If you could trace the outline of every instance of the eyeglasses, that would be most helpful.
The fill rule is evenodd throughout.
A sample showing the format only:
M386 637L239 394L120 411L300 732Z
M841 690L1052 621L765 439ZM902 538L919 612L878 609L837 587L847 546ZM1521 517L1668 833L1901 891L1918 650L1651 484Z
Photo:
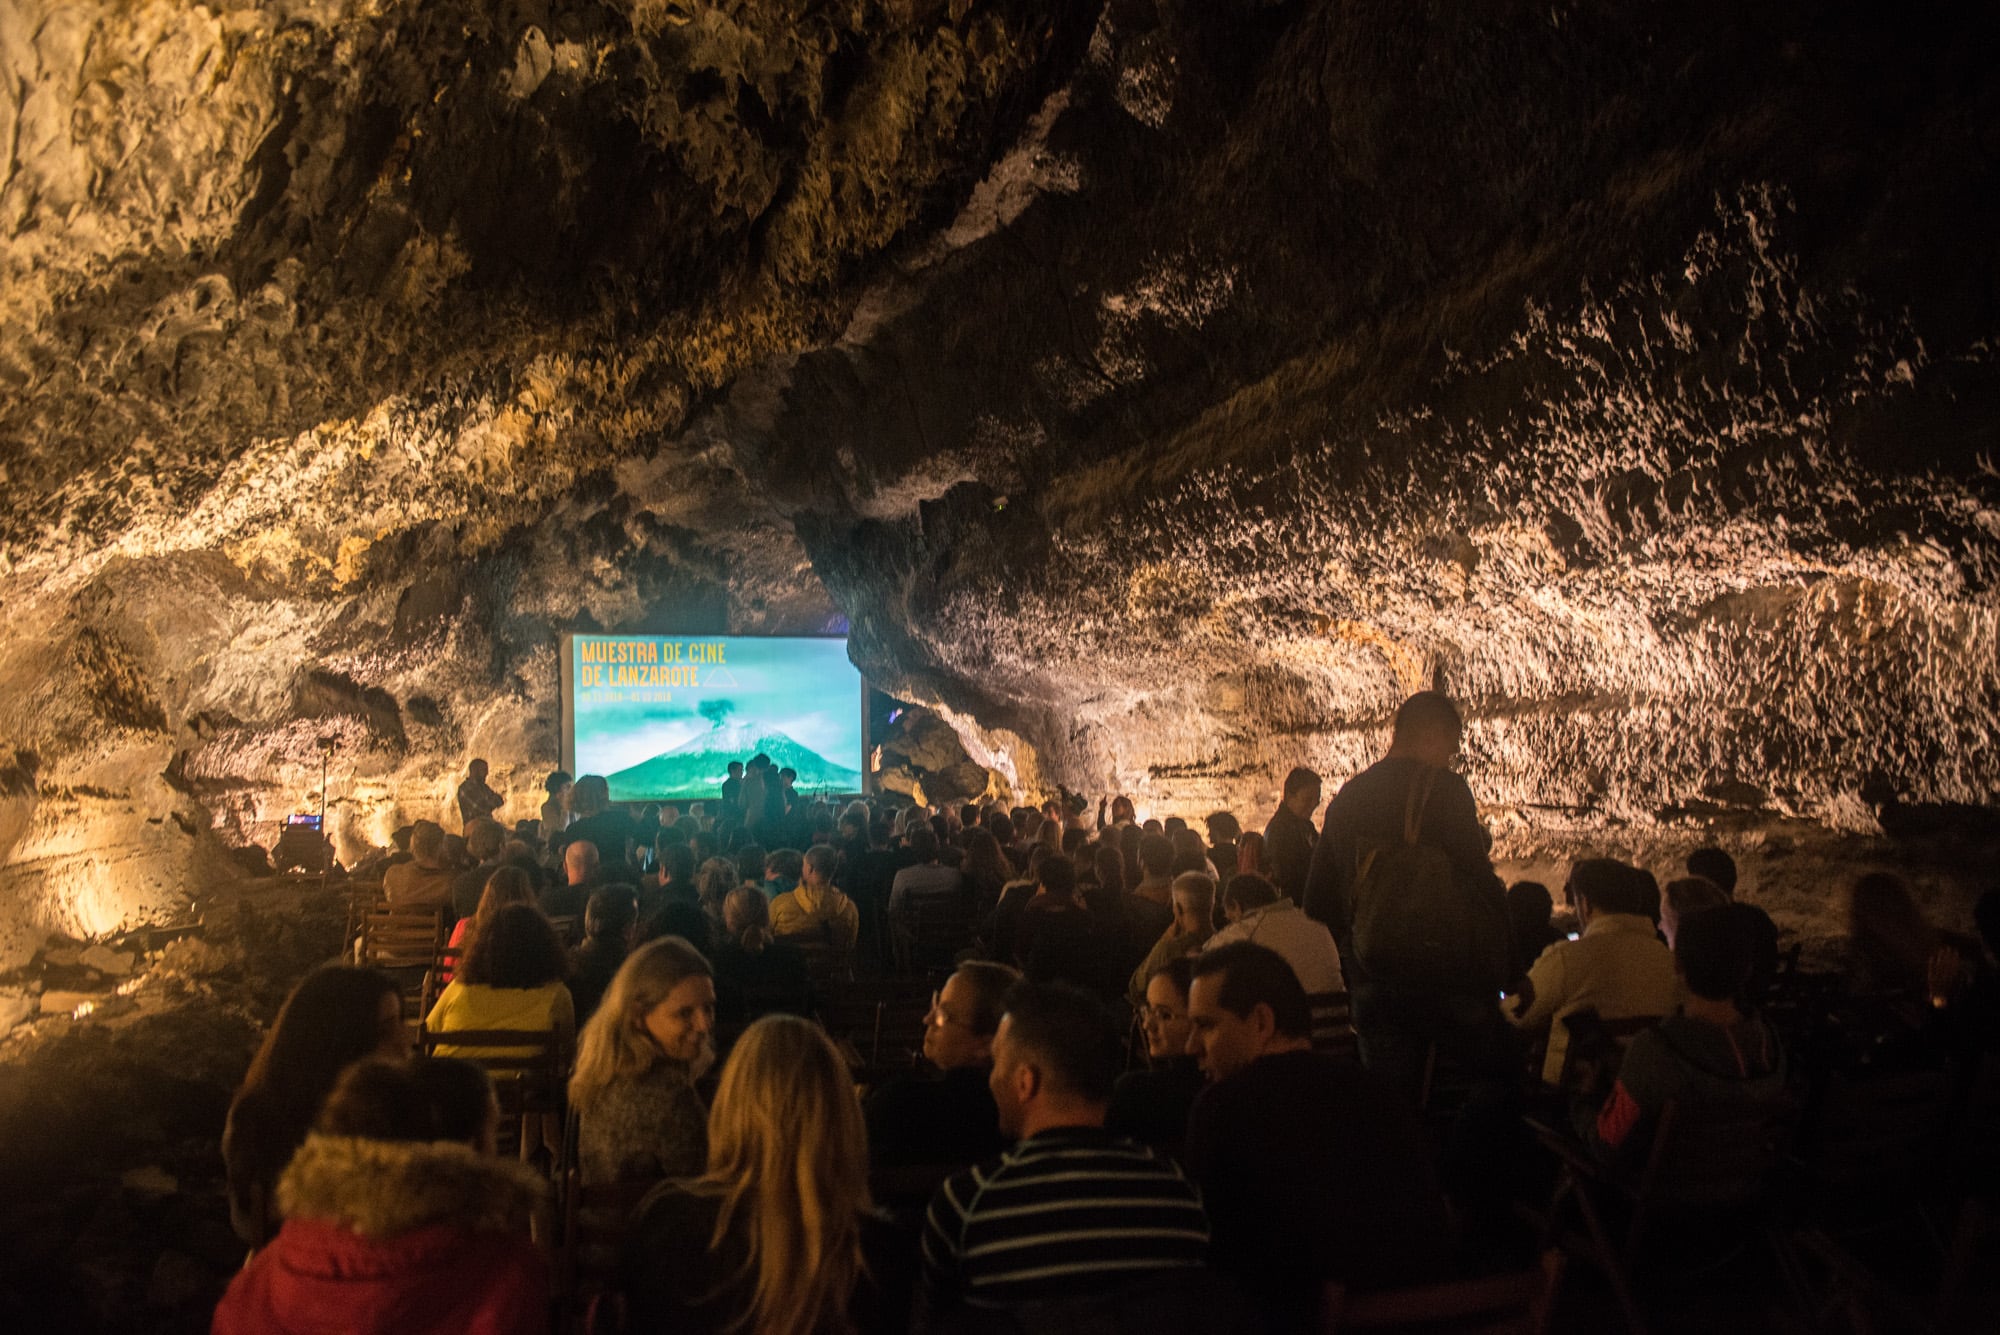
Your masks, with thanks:
M971 1030L971 1025L952 1016L943 1008L941 1000L941 991L934 991L931 1000L930 1008L926 1016L926 1023L936 1027L944 1027L955 1023Z
M1168 1007L1148 1005L1139 1008L1139 1014L1142 1019L1161 1024L1169 1024L1183 1017L1181 1013Z

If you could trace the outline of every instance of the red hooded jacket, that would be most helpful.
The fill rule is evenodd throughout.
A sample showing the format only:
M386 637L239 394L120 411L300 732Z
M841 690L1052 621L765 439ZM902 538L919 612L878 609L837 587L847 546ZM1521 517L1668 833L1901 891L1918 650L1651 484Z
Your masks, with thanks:
M519 1165L479 1155L462 1144L375 1141L309 1136L278 1184L278 1197L286 1221L275 1239L235 1278L213 1316L213 1335L545 1335L549 1327L549 1290L545 1259L527 1237L527 1223L546 1188L539 1177Z

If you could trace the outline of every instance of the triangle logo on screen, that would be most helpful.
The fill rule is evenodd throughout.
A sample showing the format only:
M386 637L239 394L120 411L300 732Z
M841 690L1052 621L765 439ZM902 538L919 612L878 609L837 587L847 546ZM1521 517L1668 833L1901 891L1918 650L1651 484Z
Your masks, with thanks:
M730 670L725 666L718 666L713 668L702 682L703 687L738 687L739 683Z

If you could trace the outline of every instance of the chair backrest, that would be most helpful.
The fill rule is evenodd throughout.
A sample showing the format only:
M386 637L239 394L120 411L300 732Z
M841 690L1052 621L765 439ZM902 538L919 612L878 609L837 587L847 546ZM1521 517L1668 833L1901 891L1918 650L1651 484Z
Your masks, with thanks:
M955 963L957 954L971 943L975 924L971 904L962 893L913 896L906 912L910 933L908 967L931 970L950 969Z
M858 979L831 983L816 993L815 1010L822 1026L837 1043L846 1043L860 1058L864 1067L876 1072L907 1071L914 1052L920 1048L932 990L927 983L909 979Z
M429 969L433 965L443 937L443 908L396 908L377 904L362 919L358 962L364 966L386 969Z
M580 1169L572 1165L564 1175L561 1245L556 1268L556 1281L564 1306L573 1317L583 1317L594 1299L612 1289L623 1248L634 1227L636 1208L656 1183L645 1181L584 1186Z
M350 883L345 890L346 919L343 937L343 949L358 947L364 921L368 914L381 903L382 892L380 880Z
M816 997L815 1008L822 1027L838 1043L847 1042L865 1062L874 1063L879 1044L881 997L860 984L851 982L843 986L834 986L821 989Z
M1663 1203L1703 1206L1724 1206L1760 1200L1775 1169L1789 1145L1798 1110L1788 1097L1764 1102L1717 1107L1671 1102L1663 1108L1637 1188L1638 1199L1647 1206Z
M930 1010L929 994L888 996L883 999L878 1015L875 1061L880 1064L907 1065L922 1048L926 1018Z
M560 1112L571 1058L565 1037L552 1030L435 1030L424 1028L418 1043L423 1054L452 1056L479 1065L493 1075L503 1111L511 1115L527 1112Z
M815 986L821 988L838 982L851 981L854 975L853 963L854 951L838 949L828 939L807 935L785 938L797 947L805 960L808 974Z
M1327 992L1307 995L1312 1024L1311 1037L1313 1050L1358 1060L1358 1043L1352 1020L1350 995L1346 992Z
M1601 1096L1615 1079L1624 1051L1639 1034L1657 1027L1665 1017L1654 1015L1605 1019L1593 1008L1587 1007L1566 1015L1560 1021L1568 1035L1561 1070L1556 1087L1565 1091L1590 1093L1594 1097Z
M464 944L456 946L445 944L438 947L433 965L425 974L421 995L420 1016L427 1017L439 996L455 975L462 961L464 953Z
M1328 1285L1324 1298L1320 1330L1325 1334L1360 1331L1451 1331L1461 1335L1540 1335L1548 1329L1549 1317L1565 1266L1562 1251L1553 1248L1543 1254L1536 1268L1502 1275L1378 1293L1350 1294L1338 1283Z

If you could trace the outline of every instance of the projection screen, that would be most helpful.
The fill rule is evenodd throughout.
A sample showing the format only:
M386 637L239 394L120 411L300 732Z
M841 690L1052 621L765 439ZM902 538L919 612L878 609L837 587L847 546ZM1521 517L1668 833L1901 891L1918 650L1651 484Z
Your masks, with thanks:
M563 765L572 775L603 774L614 802L687 801L717 797L730 763L768 754L775 766L797 770L797 790L806 795L860 793L864 774L863 680L848 658L846 638L573 635L565 638L562 655Z

